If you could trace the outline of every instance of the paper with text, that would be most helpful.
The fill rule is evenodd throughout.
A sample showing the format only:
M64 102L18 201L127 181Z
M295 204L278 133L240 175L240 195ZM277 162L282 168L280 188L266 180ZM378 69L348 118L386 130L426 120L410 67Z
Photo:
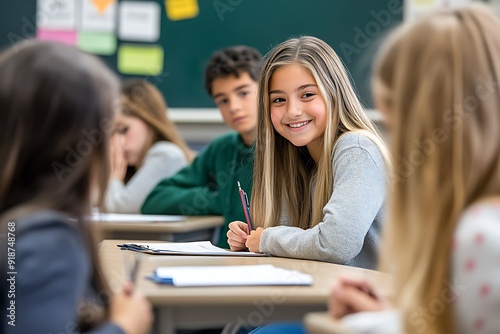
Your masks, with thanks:
M210 241L198 241L196 242L186 242L182 243L178 242L160 243L128 243L118 246L126 249L143 252L151 254L163 255L202 255L237 256L267 256L266 254L250 252L235 252L212 245Z
M119 24L118 35L121 40L132 41L151 42L155 42L160 38L161 15L160 5L156 2L150 1L124 1L120 3L119 16Z
M83 0L81 14L81 30L86 31L114 32L116 28L116 11L117 9L116 0L107 0L103 1L91 0Z
M76 30L76 0L37 0L37 6L36 19L37 27L52 30Z

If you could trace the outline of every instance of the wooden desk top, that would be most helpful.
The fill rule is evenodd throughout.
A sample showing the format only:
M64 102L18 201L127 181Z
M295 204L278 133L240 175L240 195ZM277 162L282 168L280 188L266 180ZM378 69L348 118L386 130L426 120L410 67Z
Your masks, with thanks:
M367 276L380 286L387 286L389 275L369 270L322 262L273 257L245 257L154 255L141 254L141 262L137 278L137 286L144 295L155 305L204 305L215 304L238 305L276 298L276 303L307 305L306 304L326 304L329 294L331 285L335 277L342 273L350 273ZM165 285L158 285L144 277L152 274L157 267L164 266L171 266L228 265L255 265L257 264L272 264L278 267L295 270L312 275L314 279L313 286L274 286L252 287L176 287ZM111 288L115 291L119 289L124 280L123 263L125 259L130 260L136 253L132 251L122 250L116 244L135 241L127 240L104 240L101 245L100 254L103 268Z
M135 222L131 223L123 222L97 222L98 229L103 232L122 232L167 233L182 233L196 231L218 227L224 224L224 218L221 216L187 216L186 220L175 222Z

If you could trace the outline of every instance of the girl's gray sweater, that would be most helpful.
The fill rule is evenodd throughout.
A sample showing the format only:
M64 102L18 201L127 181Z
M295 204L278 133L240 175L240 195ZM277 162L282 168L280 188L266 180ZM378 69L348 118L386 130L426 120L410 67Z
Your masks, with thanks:
M377 145L362 133L350 132L340 137L334 147L332 163L333 181L332 195L323 209L324 218L321 222L312 228L305 230L293 226L284 211L281 218L281 226L271 227L264 230L261 236L260 251L276 256L316 260L372 269L376 267L380 235L384 213L383 209L386 192L386 176L384 159Z

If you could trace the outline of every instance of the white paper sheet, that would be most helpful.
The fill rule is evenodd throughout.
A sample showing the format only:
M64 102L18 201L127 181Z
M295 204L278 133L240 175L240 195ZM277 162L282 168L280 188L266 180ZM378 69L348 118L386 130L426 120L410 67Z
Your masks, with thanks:
M160 33L160 26L161 10L160 6L157 2L147 1L124 1L120 3L119 16L119 24L118 35L121 40L148 42L155 42L159 39Z
M40 28L55 30L72 30L76 29L76 0L37 0L37 27Z
M427 14L440 8L457 8L471 3L473 0L407 0L404 4L404 14L405 20L409 20L411 21L417 19L422 16Z
M81 27L83 31L102 32L114 32L116 27L116 0L82 0L81 23Z
M156 270L156 274L159 278L166 279L172 279L174 285L179 287L196 286L254 286L277 285L311 285L314 279L309 275L296 271L275 267L272 265L248 265L246 266L207 266L185 267L160 267Z
M92 221L113 222L129 223L146 222L175 222L184 221L187 219L183 216L171 215L153 215L131 214L103 213L95 213L95 211L92 215Z
M154 243L146 244L140 243L136 244L146 246L150 249L155 250L164 250L180 252L205 253L209 253L218 252L227 253L231 251L217 247L213 245L208 241L201 241L199 242L193 242L177 243L173 242L169 243Z
M266 254L250 252L234 252L212 245L210 241L199 241L195 242L186 242L182 243L178 242L162 243L143 243L123 244L126 246L130 246L129 249L153 254L178 255L202 255L237 256L267 256Z

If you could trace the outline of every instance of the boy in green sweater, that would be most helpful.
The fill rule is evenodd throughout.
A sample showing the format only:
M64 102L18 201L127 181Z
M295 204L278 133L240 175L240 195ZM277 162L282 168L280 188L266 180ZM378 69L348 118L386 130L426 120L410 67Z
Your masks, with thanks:
M257 119L257 103L256 99L262 56L257 50L246 46L235 46L218 51L212 57L205 71L205 87L219 109L226 124L236 131L221 136L212 141L195 159L191 165L184 168L175 175L160 182L147 197L140 211L145 214L217 215L224 215L225 221L216 238L216 243L219 247L228 248L227 239L228 223L237 220L245 220L237 185L237 180L250 197L251 192L254 154L253 149Z

